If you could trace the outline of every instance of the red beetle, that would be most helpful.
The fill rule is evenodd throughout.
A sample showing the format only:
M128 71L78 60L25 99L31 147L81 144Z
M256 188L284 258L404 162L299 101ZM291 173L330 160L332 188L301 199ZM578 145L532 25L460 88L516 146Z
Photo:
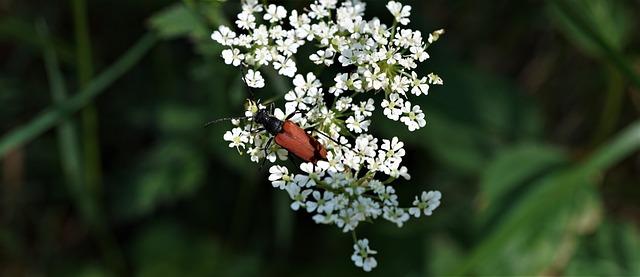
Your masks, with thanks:
M267 143L266 151L273 139L279 145L301 159L307 162L315 163L320 160L326 160L327 152L326 148L299 126L295 123L287 119L283 121L268 113L267 109L261 109L256 112L253 118L256 123L261 124L266 131L274 136Z
M253 117L253 121L261 125L261 130L265 130L273 136L269 140L264 150L266 158L268 149L273 139L279 145L305 162L310 162L314 164L320 160L326 160L327 154L326 148L297 124L289 120L293 113L283 121L270 114L266 109L262 108L257 111ZM245 117L238 117L236 118L224 118L209 122L205 126L224 120L240 119Z

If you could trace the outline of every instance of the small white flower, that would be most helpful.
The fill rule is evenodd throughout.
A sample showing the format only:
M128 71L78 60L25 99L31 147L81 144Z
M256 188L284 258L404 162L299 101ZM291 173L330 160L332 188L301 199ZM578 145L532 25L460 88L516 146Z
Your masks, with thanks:
M328 169L329 165L326 161L319 161L315 164L311 163L303 163L300 165L300 169L307 174L298 174L294 177L297 184L303 187L312 187L316 185L316 181L320 179L320 178L324 176L324 172Z
M399 227L402 227L404 223L405 222L410 218L409 214L404 211L404 209L397 207L393 207L385 206L384 209L383 217L387 220L394 223Z
M410 20L407 18L410 16L411 6L405 5L407 6L403 6L402 4L395 1L389 1L386 7L391 13L394 16L396 21L403 25L407 25L408 24Z
M268 65L271 60L272 62L272 54L268 47L259 47L255 50L254 55L255 62L259 65Z
M405 104L404 116L400 117L400 121L404 123L408 126L408 131L414 131L420 128L425 126L426 124L425 116L421 109L417 104L411 107L411 103L407 101Z
M229 147L234 148L245 147L245 143L248 143L249 139L248 135L240 128L236 127L230 131L228 131L224 134L223 139L230 142Z
M350 97L341 97L336 100L335 107L338 111L345 111L351 107L351 103L353 99Z
M262 7L263 6L258 3L258 0L245 0L243 1L242 10L243 12L247 12L252 13L261 12L263 11Z
M294 183L292 183L288 185L286 189L289 194L290 198L294 201L290 206L292 210L297 211L300 207L304 206L307 197L312 193L312 189L301 190L301 188L297 185Z
M329 92L335 95L336 96L338 96L348 89L348 85L347 85L349 78L349 74L347 73L338 73L334 79L336 83L333 87L330 88Z
M325 5L317 4L311 4L310 7L309 17L312 18L317 19L321 19L330 15L329 11Z
M260 72L260 71L249 69L245 77L246 82L249 87L257 88L261 88L265 86L265 82Z
M266 12L263 17L264 20L268 20L269 22L274 23L279 21L286 17L287 13L286 9L282 6L277 6L273 4L270 4L267 8Z
M219 43L223 45L228 46L232 45L234 37L235 39L236 37L236 33L231 30L231 29L223 25L221 25L218 30L214 31L211 36L212 39Z
M253 29L253 34L252 36L253 40L256 45L268 45L269 43L269 32L266 26L264 25L259 25L254 31Z
M377 65L373 65L373 67L369 69L364 72L365 81L368 85L369 88L373 88L374 90L378 90L384 87L388 84L388 80L386 76L380 69Z
M315 211L319 213L331 213L333 210L333 202L334 194L329 191L325 191L323 196L321 196L321 192L317 191L313 191L312 195L315 201L308 200L306 203L307 212L311 213Z
M284 76L290 77L294 76L297 70L295 62L290 58L288 58L284 56L278 55L274 63L273 62L274 68L274 69L278 70L278 73Z
M297 53L297 49L302 45L292 38L287 38L285 39L280 39L276 40L277 50L281 53L288 56Z
M355 132L356 133L362 133L363 131L367 131L370 124L370 120L365 120L364 116L358 115L360 116L349 116L345 122L347 124L347 128L351 131Z
M389 206L398 206L398 202L397 198L398 198L395 192L395 189L391 186L387 186L381 191L376 192L381 201L383 201L384 205Z
M234 66L236 66L240 65L240 64L244 58L244 54L241 54L239 49L226 49L222 51L222 56L225 62L225 64L230 64Z
M369 243L368 239L358 240L353 246L354 252L351 258L354 263L357 267L362 267L364 271L368 272L377 266L377 262L373 255L377 254L377 251L373 250L369 247Z
M352 110L357 114L359 114L367 117L371 116L373 111L375 110L374 101L373 99L369 99L366 101L362 101L358 106L354 105L352 106Z
M274 188L276 187L280 189L285 189L289 183L290 184L293 180L293 176L289 174L287 167L275 165L268 170L270 174L268 178L270 182L271 181Z
M443 85L443 80L437 75L433 73L431 73L427 75L429 84Z
M306 76L306 80L301 74L296 75L293 81L294 87L295 85L296 90L301 90L306 92L310 92L312 94L317 93L320 88L322 85L320 82L313 73L309 72Z
M392 93L389 97L388 99L383 100L381 105L384 109L383 114L389 118L390 119L395 120L399 120L399 116L402 114L404 107L404 100L400 98L398 94L396 93Z
M406 153L404 149L403 150L404 143L397 138L398 137L393 137L392 140L382 139L383 143L380 148L381 150L378 151L380 155L384 155L386 159L388 159L401 160L402 158L405 154Z
M238 15L238 20L236 20L236 24L239 28L248 30L251 29L255 28L256 24L255 21L255 17L252 13L247 11L244 11L239 14Z
M429 86L427 82L427 78L426 77L418 78L416 73L412 71L412 76L411 87L412 85L411 93L417 96L420 96L421 94L428 95Z
M308 108L305 102L307 102L306 91L302 90L291 90L285 94L284 98L287 102L284 107L288 110L307 110Z
M419 200L417 195L412 203L414 207L410 208L409 211L410 214L416 216L414 217L418 217L421 215L421 211L424 215L428 216L432 215L433 210L434 210L440 205L441 193L438 191L429 191L428 193L423 191Z
M403 76L396 75L391 83L391 90L400 94L405 95L409 88L410 82L410 81L407 77Z
M310 55L309 58L312 62L318 65L323 64L326 66L330 66L334 63L333 59L335 52L329 49L325 49L327 50L319 50L314 54Z
M427 53L422 45L420 46L414 46L410 47L410 51L413 55L413 57L414 59L420 61L418 62L423 62L429 58L430 57L428 53Z

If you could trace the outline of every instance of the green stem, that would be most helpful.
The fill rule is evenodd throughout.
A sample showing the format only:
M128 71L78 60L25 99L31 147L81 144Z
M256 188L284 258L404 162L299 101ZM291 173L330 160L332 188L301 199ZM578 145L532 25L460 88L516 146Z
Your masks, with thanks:
M101 186L101 162L99 146L98 123L98 115L95 104L91 103L82 109L82 131L83 149L85 169L85 178L86 184L97 196ZM72 9L74 21L76 46L77 51L76 56L76 70L78 78L78 87L82 90L91 80L93 73L92 53L87 16L87 8L85 0L72 0Z
M26 143L53 127L60 123L63 118L77 111L88 104L92 100L139 62L139 61L150 49L156 43L157 39L154 34L149 33L145 35L132 47L112 65L99 75L83 89L72 97L43 111L33 120L4 135L0 139L0 157L5 155L9 150L15 147Z
M81 162L77 139L77 134L70 117L62 121L57 130L60 153L63 169L67 179L67 188L82 219L91 229L93 235L98 242L103 255L106 261L115 272L124 273L125 269L123 257L112 234L109 231L102 211L98 200L82 178L83 166ZM66 86L61 72L56 54L52 46L51 40L44 20L38 27L38 32L43 39L45 45L43 53L47 74L49 80L51 93L55 104L61 104L67 99Z

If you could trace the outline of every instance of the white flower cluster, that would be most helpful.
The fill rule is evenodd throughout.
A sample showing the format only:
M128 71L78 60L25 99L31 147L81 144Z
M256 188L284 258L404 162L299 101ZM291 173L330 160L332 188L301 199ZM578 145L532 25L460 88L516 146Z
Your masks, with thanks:
M390 28L375 18L368 21L363 18L366 5L358 0L317 0L301 13L295 10L287 11L283 6L259 4L257 0L245 0L236 21L237 32L223 25L212 34L212 39L227 47L222 53L225 63L249 68L243 78L249 87L260 88L266 86L260 70L264 67L273 67L279 74L292 78L294 88L285 94L284 111L278 108L273 110L273 115L280 120L289 120L304 129L314 128L313 137L327 149L326 159L315 162L303 162L299 167L301 172L297 173L282 165L271 165L269 178L273 186L287 192L292 200L291 209L312 212L314 222L335 225L344 232L354 232L354 252L352 259L357 266L369 271L377 265L367 239L357 240L354 230L363 222L369 222L380 217L401 227L411 217L429 216L439 206L441 195L438 191L423 192L409 208L401 207L394 188L388 184L399 178L410 179L407 168L401 165L405 152L403 143L396 137L389 139L379 139L368 133L376 103L371 96L378 92L384 92L384 98L380 104L389 119L400 121L413 131L425 126L425 116L421 108L408 100L410 95L419 96L428 94L429 85L443 84L441 78L432 73L420 78L415 71L417 64L430 58L425 49L443 34L442 29L431 33L425 44L421 32L399 27L408 24L411 8L394 1L388 2L387 8L396 19ZM235 128L225 133L224 140L241 153L247 153L253 162L287 160L287 150L274 143L267 144L272 136L252 121L253 115L265 106L250 100L245 113L247 120L233 120ZM299 74L294 56L300 47L311 41L319 49L308 58L314 65L330 67L339 72L333 79L335 83L325 90L321 82L314 73ZM327 103L324 98L333 98L332 103Z

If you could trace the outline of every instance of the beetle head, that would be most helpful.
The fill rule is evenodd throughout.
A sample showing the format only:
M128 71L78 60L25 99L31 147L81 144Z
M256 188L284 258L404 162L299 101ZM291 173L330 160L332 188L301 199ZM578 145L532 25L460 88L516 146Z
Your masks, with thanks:
M263 125L268 122L269 115L266 109L260 109L255 113L254 117L254 121L259 124L263 124Z

